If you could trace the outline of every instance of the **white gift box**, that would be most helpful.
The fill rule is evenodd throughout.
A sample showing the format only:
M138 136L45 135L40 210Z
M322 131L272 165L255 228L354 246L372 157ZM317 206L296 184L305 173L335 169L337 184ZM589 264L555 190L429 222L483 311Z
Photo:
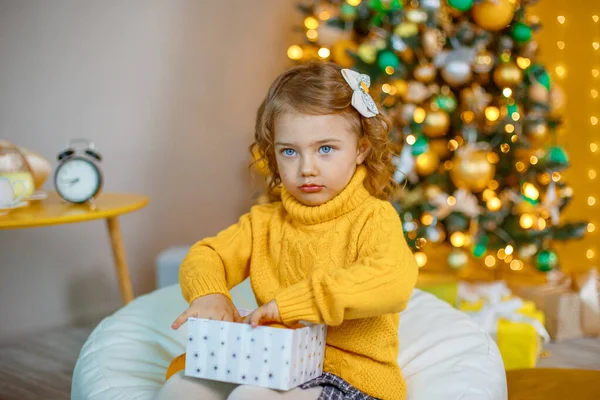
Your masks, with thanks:
M314 325L296 329L286 329L261 326L254 328L247 324L235 323L194 318L189 318L187 323L188 327L188 338L186 349L185 375L210 380L259 386L279 390L289 390L317 377L322 374L325 347L326 325Z

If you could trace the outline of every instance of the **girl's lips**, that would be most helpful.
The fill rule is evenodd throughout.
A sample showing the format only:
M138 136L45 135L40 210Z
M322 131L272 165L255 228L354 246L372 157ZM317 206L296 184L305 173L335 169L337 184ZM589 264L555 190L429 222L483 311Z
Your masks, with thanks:
M318 185L302 185L299 189L304 192L307 193L315 193L320 191L324 188L322 186Z

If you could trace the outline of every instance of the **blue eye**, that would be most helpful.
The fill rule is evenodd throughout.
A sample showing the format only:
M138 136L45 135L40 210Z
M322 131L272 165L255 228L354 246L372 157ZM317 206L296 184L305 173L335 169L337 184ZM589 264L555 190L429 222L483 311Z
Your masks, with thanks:
M288 148L286 150L285 148L282 152L283 155L289 157L294 156L296 153L296 151L292 149Z
M333 148L330 146L322 146L320 149L321 154L328 154L332 152Z

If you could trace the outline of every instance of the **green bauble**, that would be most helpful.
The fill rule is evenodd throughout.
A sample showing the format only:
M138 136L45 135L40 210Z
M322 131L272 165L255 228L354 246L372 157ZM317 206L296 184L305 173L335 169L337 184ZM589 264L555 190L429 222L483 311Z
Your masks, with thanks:
M416 157L424 153L429 149L429 145L428 140L425 136L421 135L420 135L412 146L411 150L411 154Z
M513 25L512 31L512 35L515 40L519 43L524 43L528 41L532 38L532 28L524 23L518 22Z
M565 150L560 146L551 146L548 150L546 154L545 159L548 165L553 168L558 168L562 169L569 166L569 162L567 154Z
M558 265L558 258L555 252L548 250L543 250L538 253L536 258L535 263L537 269L543 272L547 272L557 267Z
M343 21L347 21L347 22L356 20L357 14L357 9L353 6L347 3L345 3L341 5L340 10L340 16Z
M389 50L384 50L379 53L377 61L378 65L381 70L385 70L387 67L391 67L395 69L400 65L400 61L398 57L395 53Z
M548 90L550 90L551 86L550 76L544 67L540 64L533 64L527 68L526 73L527 84L532 84L536 82L544 86Z
M474 247L473 250L473 254L476 258L480 258L484 256L486 254L487 250L487 245L489 241L489 237L485 234L478 242Z
M402 9L402 4L400 0L369 0L369 6L378 12L385 12L389 11Z
M455 249L448 255L448 263L450 267L456 270L459 270L467 266L468 262L468 255L464 250L460 249Z
M441 109L449 113L451 113L455 110L457 106L457 102L455 98L452 96L444 95L440 95L435 98L435 104Z
M473 0L449 0L448 2L450 6L462 12L468 11L472 7L473 3Z

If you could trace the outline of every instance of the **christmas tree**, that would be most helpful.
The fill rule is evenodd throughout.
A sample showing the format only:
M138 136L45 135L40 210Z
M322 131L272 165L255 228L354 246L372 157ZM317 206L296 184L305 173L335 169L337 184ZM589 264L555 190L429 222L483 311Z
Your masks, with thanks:
M557 142L556 132L563 119L565 95L538 60L538 46L533 35L542 25L527 12L535 0L355 0L337 1L329 0L298 4L304 20L297 28L303 33L304 42L289 46L288 58L299 63L315 60L331 61L369 75L372 83L369 91L393 123L390 138L396 151L397 181L400 187L393 199L402 220L408 241L421 267L428 261L423 250L431 243L448 243L453 249L448 258L450 267L460 269L471 259L479 260L480 267L494 269L501 263L516 272L529 264L544 272L559 268L559 260L552 248L552 241L580 238L584 233L587 222L563 223L559 217L572 198L573 192L560 173L569 166L568 154Z

